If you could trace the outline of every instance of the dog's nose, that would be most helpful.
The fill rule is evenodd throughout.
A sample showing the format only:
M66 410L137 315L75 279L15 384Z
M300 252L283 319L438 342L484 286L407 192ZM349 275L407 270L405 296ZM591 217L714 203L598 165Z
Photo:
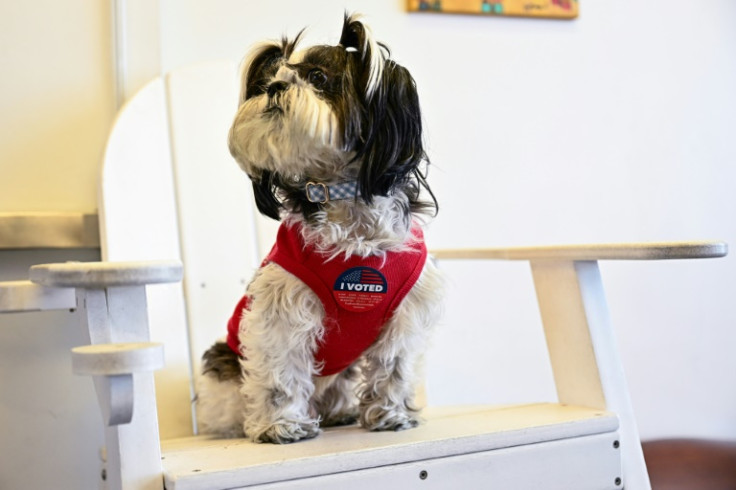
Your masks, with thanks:
M267 93L269 97L273 97L280 92L283 92L288 86L287 82L281 81L275 81L270 84L267 89Z

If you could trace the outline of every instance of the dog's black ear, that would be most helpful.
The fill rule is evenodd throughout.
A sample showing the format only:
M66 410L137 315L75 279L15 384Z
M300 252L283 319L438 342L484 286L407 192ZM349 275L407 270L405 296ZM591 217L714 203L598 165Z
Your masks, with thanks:
M279 42L273 41L267 42L253 48L247 57L244 66L241 99L241 103L251 97L262 94L266 91L268 84L268 80L275 75L281 65L281 61L288 58L294 51L303 33L302 29L292 41L285 37Z
M380 83L385 89L377 91L375 95L368 103L364 127L366 131L362 136L363 143L357 152L356 159L361 162L358 178L358 184L362 198L369 203L375 195L389 195L393 189L400 188L409 196L412 211L426 206L419 199L420 189L424 188L428 191L436 207L436 202L420 168L423 163L428 161L423 145L422 120L416 84L408 70L391 60L386 60Z
M277 221L280 221L280 211L282 205L275 195L276 189L270 172L264 171L259 178L255 178L251 177L253 188L255 201L258 209L262 214Z

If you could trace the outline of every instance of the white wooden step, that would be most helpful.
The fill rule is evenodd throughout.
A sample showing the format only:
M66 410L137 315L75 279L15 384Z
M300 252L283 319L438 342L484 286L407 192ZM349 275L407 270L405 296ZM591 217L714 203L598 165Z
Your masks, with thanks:
M612 448L619 424L615 414L598 410L549 403L507 407L451 407L426 409L423 414L425 422L417 428L400 432L368 432L356 426L328 428L317 438L288 445L255 444L243 439L219 439L208 436L199 436L162 441L162 454L166 488L172 490L240 488L305 478L312 478L420 462L427 462L463 454L526 446L572 438L584 439L588 436L607 434L606 442L612 449L605 461L607 488L615 488L614 481L620 474L620 453ZM585 453L587 445L577 444L575 454ZM591 444L601 445L600 438L590 438Z

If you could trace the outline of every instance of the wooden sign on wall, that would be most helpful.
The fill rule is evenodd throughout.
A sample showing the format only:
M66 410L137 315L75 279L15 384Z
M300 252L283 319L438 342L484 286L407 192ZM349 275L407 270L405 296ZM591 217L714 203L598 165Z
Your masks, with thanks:
M413 12L427 12L473 14L495 16L515 16L553 18L560 19L575 19L578 15L578 0L408 0L408 11Z

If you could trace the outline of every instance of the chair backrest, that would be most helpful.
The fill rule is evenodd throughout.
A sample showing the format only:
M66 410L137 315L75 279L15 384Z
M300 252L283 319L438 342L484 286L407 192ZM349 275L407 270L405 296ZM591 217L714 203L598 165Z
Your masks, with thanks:
M101 173L100 208L103 260L181 259L184 264L184 284L150 287L148 292L151 339L165 343L166 367L155 375L161 438L190 435L193 429L191 405L193 378L199 370L200 356L213 341L224 335L227 318L272 239L277 225L261 217L255 210L250 183L227 151L227 133L237 107L238 85L236 64L224 61L201 64L179 69L149 83L122 108L109 137Z

